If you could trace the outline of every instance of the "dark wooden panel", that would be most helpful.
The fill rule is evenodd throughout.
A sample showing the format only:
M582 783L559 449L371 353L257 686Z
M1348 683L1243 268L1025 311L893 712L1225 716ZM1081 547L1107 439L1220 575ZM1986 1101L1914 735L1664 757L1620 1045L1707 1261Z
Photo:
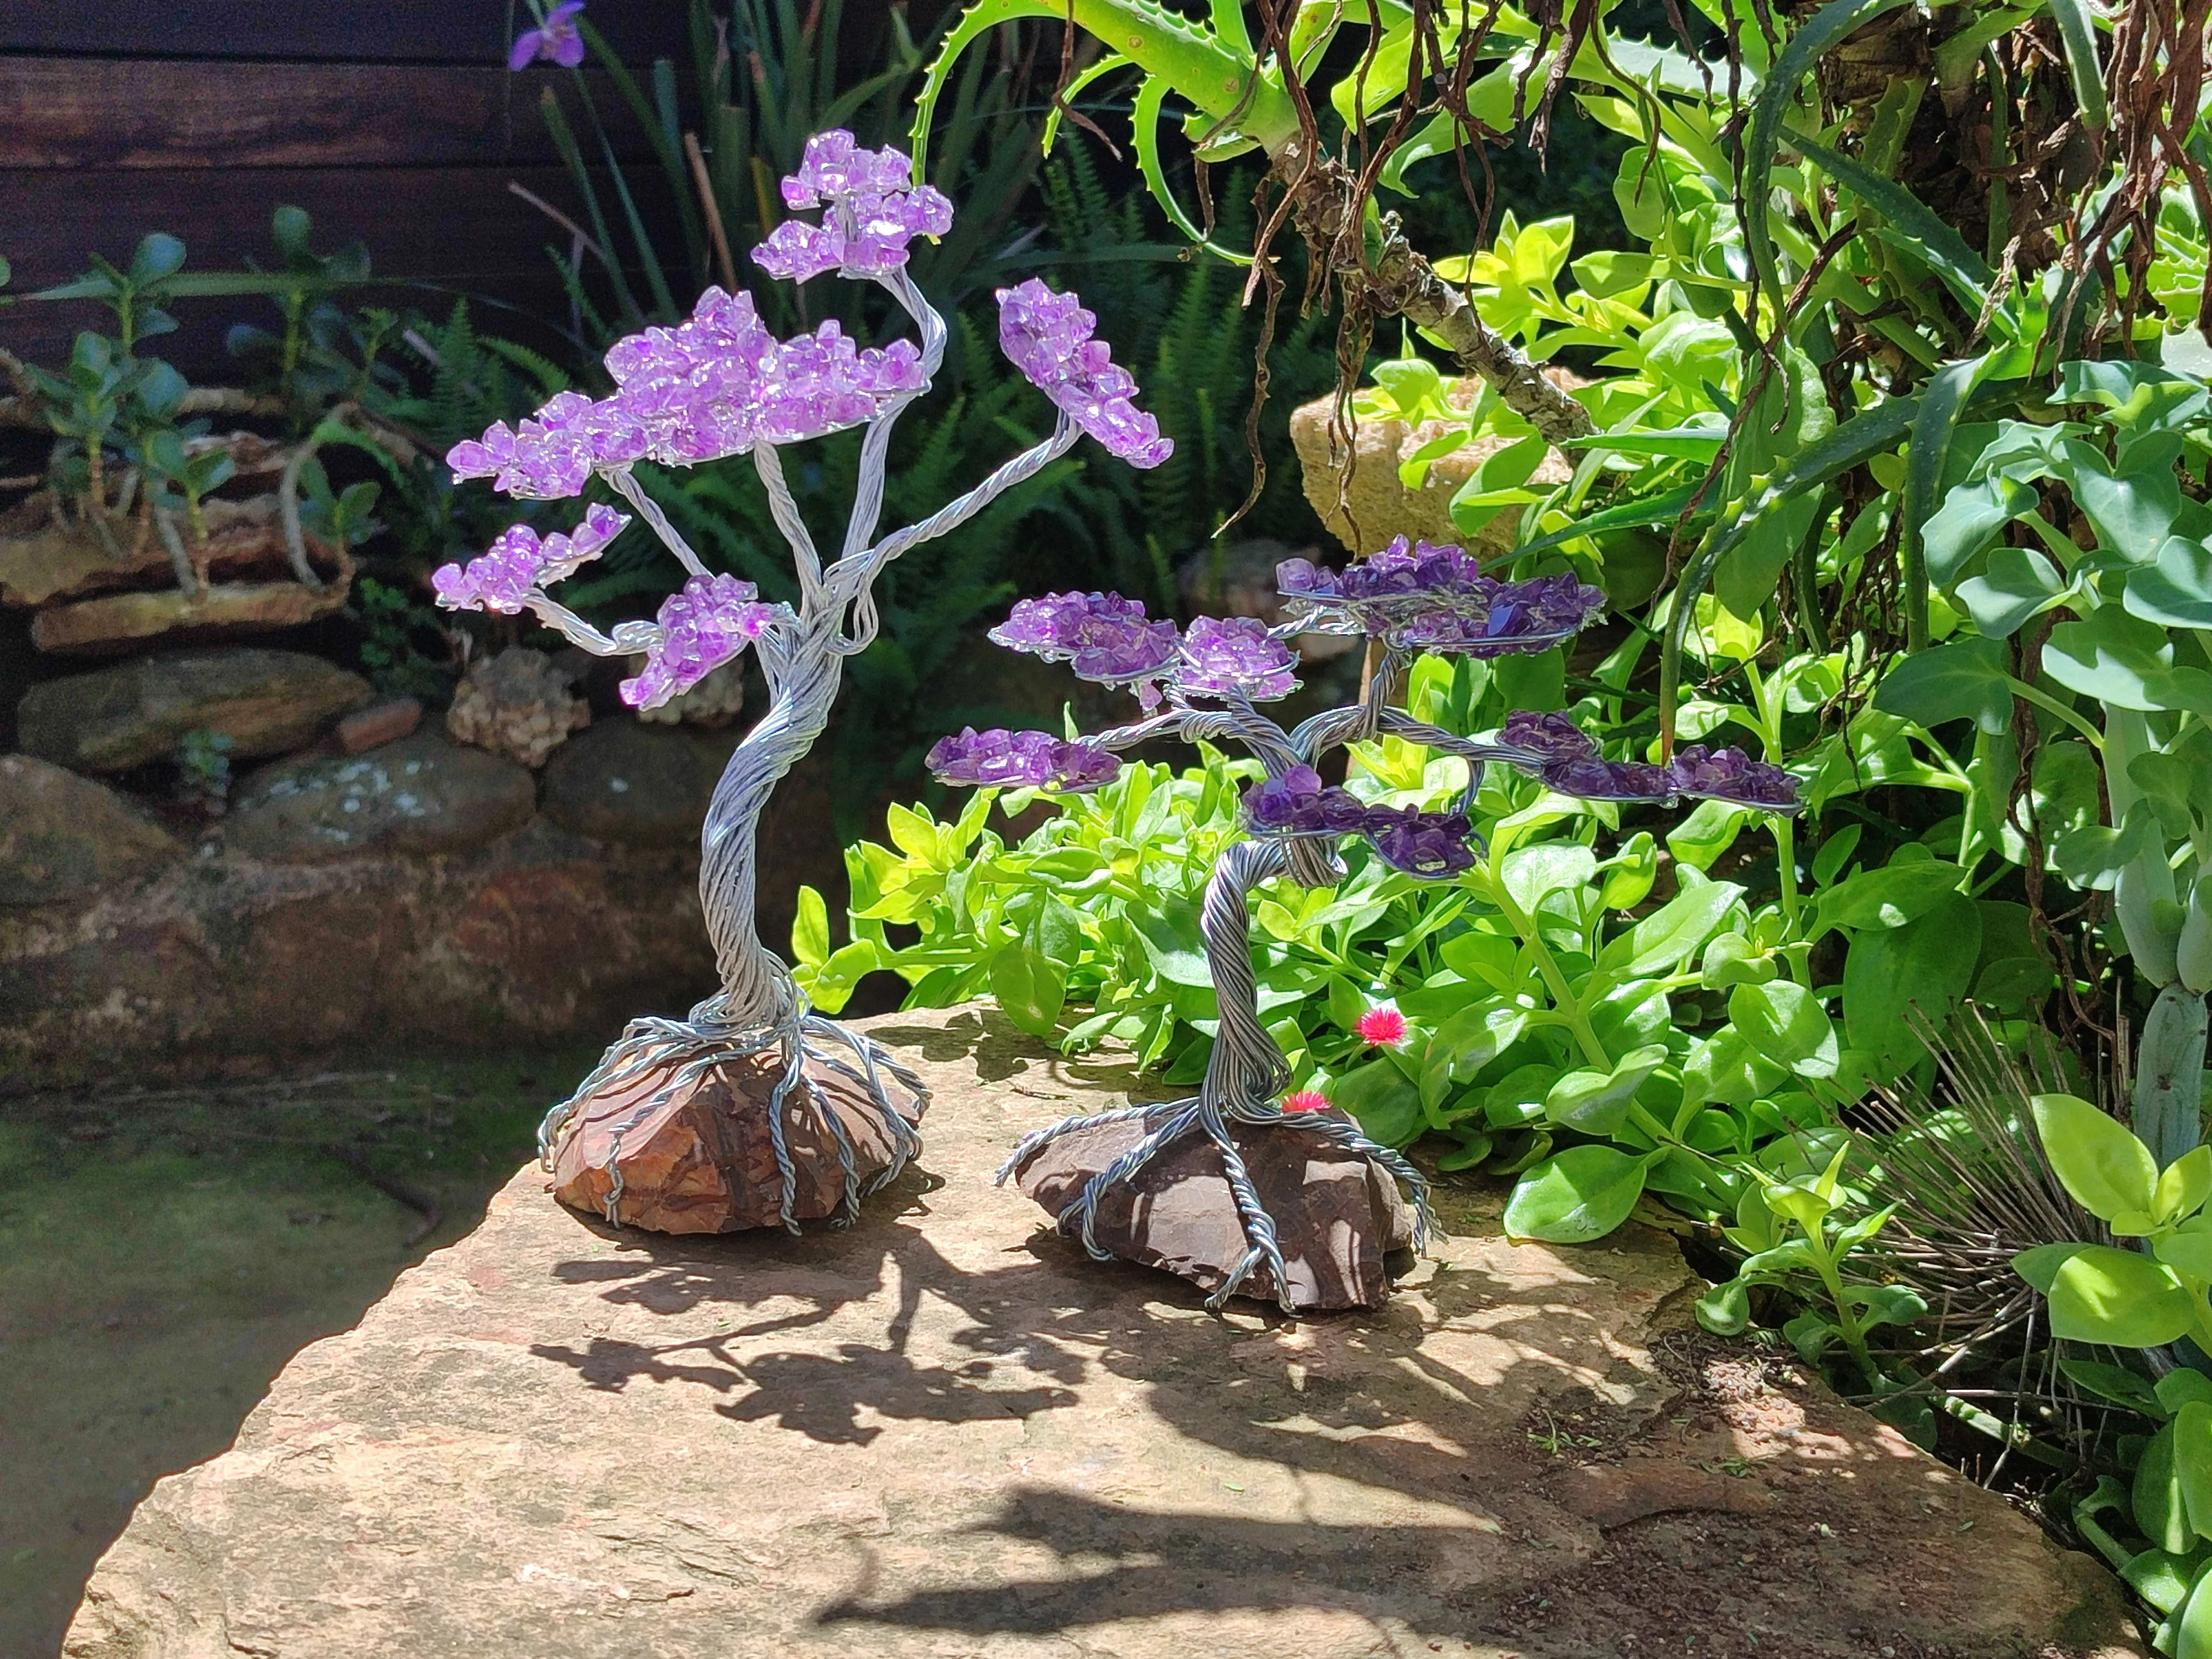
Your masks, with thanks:
M585 119L568 73L546 66L511 76L503 67L178 61L21 57L0 58L0 168L379 166L412 163L550 162L557 159L538 107L541 89L551 86L580 129ZM626 104L602 75L592 72L591 98L625 160L650 155L650 147Z
M88 250L122 262L144 231L170 229L188 244L188 269L217 270L271 263L269 217L278 204L301 205L313 216L315 246L325 250L357 237L368 244L376 276L426 280L465 290L528 295L538 304L556 302L544 251L549 242L567 248L568 234L507 188L514 179L580 222L582 212L566 170L539 167L353 169L131 169L110 172L0 171L0 249L15 264L13 291L21 293L58 282L82 270ZM0 307L0 344L34 362L56 362L77 329L100 325L106 313L87 305L41 303ZM205 374L219 365L222 327L234 320L267 321L273 313L268 301L251 298L180 301L175 307L185 332L161 348L190 373ZM387 289L381 302L443 310L450 300L404 289ZM642 207L651 222L665 227L673 214L665 195L648 195ZM672 233L661 244L672 259L682 244Z
M530 26L528 9L508 0L7 0L0 5L0 51L238 58L241 58L502 64L515 33ZM688 0L592 0L588 15L617 49L632 57L684 56L688 34Z

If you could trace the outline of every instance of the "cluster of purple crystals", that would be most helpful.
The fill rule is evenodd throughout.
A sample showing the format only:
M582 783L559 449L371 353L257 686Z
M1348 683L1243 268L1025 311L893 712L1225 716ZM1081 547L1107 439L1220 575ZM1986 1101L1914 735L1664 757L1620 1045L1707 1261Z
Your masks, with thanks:
M1701 744L1685 745L1666 766L1603 760L1595 742L1562 714L1520 711L1510 715L1499 734L1499 744L1526 757L1523 762L1550 789L1582 799L1603 801L1670 803L1680 797L1715 799L1767 811L1794 812L1800 808L1796 781L1781 768L1753 760L1738 748L1710 750Z
M644 459L677 466L742 453L758 442L794 442L867 422L927 386L920 354L910 341L862 349L832 321L787 342L777 342L760 320L751 297L709 288L700 298L690 319L674 329L654 327L617 343L605 360L618 389L605 400L563 392L513 429L499 422L481 437L455 445L447 457L457 480L489 476L501 491L525 498L558 498L580 493L596 469L625 467Z
M1177 658L1180 641L1173 622L1149 620L1140 602L1096 592L1055 594L1017 602L1005 622L991 630L988 637L1001 646L1053 660L1068 660L1078 677L1102 684L1116 684L1152 680L1164 674Z
M726 574L693 577L662 603L656 618L661 635L647 650L645 666L637 677L622 682L618 691L623 702L633 708L653 708L691 689L714 670L737 657L780 616L786 614L784 607L760 603L756 586Z
M1239 696L1254 702L1274 700L1288 695L1297 687L1295 653L1254 617L1202 618L1195 619L1183 635L1175 683L1186 693L1223 696Z
M1540 652L1574 635L1603 611L1603 592L1566 574L1506 583L1480 574L1476 560L1462 550L1400 537L1383 550L1338 573L1302 559L1285 561L1278 568L1278 588L1317 631L1366 634L1402 648L1482 657Z
M1680 794L1729 802L1763 811L1793 812L1800 809L1796 781L1784 769L1750 759L1743 751L1732 746L1710 751L1702 744L1688 744L1676 752L1668 768Z
M515 525L503 532L486 552L465 563L449 563L433 573L432 582L439 605L450 610L481 610L507 614L520 612L526 593L568 576L599 555L630 520L607 506L594 504L573 532L541 537L527 526Z
M928 752L925 761L933 774L947 783L993 787L1051 788L1064 793L1079 793L1099 787L1117 776L1121 763L1112 753L1089 744L1060 741L1042 732L995 729L979 732L971 727L939 740Z
M751 256L758 267L776 276L802 283L833 269L847 277L868 278L890 275L907 264L908 245L916 235L943 236L951 228L953 210L948 198L931 186L914 183L910 158L893 148L874 152L857 148L850 132L832 131L811 137L798 173L782 180L782 198L792 210L827 209L819 225L793 218L776 227Z
M617 389L602 400L566 391L511 428L502 421L447 453L456 480L489 477L499 489L519 497L550 500L580 494L596 471L625 468L644 459L678 466L744 453L760 442L784 445L876 420L927 385L921 352L910 340L862 349L833 321L788 341L777 341L761 320L750 295L708 289L681 325L649 328L616 343L604 360ZM849 132L833 131L810 138L802 166L781 186L791 208L823 208L823 222L787 221L754 253L769 273L802 281L832 269L854 278L887 276L904 264L914 237L950 230L952 205L939 191L913 182L909 160L896 149L860 149ZM1135 409L1136 382L1093 335L1097 319L1071 295L1057 295L1035 279L1000 292L1002 343L1009 357L1078 425L1133 465L1156 466L1173 451L1153 417Z
M1139 468L1157 467L1172 453L1172 441L1161 435L1156 417L1134 408L1137 384L1127 370L1113 364L1107 343L1094 337L1097 319L1073 295L1058 295L1035 278L996 292L1000 311L1000 343L1006 356L1074 422L1121 459Z
M1020 601L988 637L1000 645L1054 660L1067 660L1078 677L1106 684L1135 684L1149 708L1157 700L1154 682L1165 678L1187 695L1267 701L1286 696L1296 687L1297 658L1255 617L1199 618L1180 635L1174 622L1150 619L1141 603L1113 593L1058 593Z
M1369 805L1340 786L1324 786L1313 769L1302 765L1266 780L1246 793L1243 803L1247 823L1254 834L1280 837L1360 835L1369 839L1384 862L1405 873L1435 879L1472 867L1471 823L1463 814Z

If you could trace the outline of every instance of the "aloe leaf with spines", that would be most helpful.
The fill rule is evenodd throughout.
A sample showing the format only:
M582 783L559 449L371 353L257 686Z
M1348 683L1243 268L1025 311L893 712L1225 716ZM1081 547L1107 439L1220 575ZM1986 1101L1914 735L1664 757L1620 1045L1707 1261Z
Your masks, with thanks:
M980 0L948 33L925 78L910 137L918 173L927 167L930 130L952 65L964 50L1000 23L1023 17L1049 19L1081 27L1108 46L1110 63L1126 62L1145 74L1138 106L1138 149L1146 181L1179 228L1189 235L1198 228L1167 187L1157 149L1159 118L1170 91L1194 106L1198 152L1209 160L1256 149L1285 185L1299 194L1296 210L1317 242L1358 244L1358 258L1338 254L1335 276L1353 284L1378 313L1398 315L1443 343L1464 368L1493 386L1503 402L1553 444L1571 443L1595 430L1587 410L1542 374L1523 352L1492 327L1402 234L1393 215L1376 217L1363 235L1346 239L1341 170L1299 151L1304 140L1298 106L1285 82L1283 65L1264 62L1233 5L1218 5L1204 25L1145 0ZM1303 75L1346 19L1339 9L1303 7L1287 42L1294 71ZM1370 12L1370 26L1384 27L1384 11Z

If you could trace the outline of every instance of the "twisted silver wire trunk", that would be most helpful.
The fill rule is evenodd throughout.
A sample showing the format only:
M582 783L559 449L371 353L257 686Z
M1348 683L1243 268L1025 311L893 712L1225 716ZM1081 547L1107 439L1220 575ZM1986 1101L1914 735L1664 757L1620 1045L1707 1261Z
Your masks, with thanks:
M763 1033L787 1028L798 1017L797 994L787 963L760 939L756 921L758 873L757 850L760 818L775 787L825 730L842 682L842 657L827 653L787 679L772 697L770 709L738 744L716 787L702 826L700 890L707 928L723 988L693 1013L694 1023L730 1033Z

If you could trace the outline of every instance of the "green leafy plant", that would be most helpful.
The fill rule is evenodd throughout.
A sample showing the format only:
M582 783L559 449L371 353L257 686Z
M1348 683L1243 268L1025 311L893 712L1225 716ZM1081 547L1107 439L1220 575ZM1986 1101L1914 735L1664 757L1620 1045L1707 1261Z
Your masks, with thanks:
M2149 1146L2088 1102L2064 1094L2037 1097L2033 1110L2043 1147L2070 1194L2119 1238L2138 1240L2141 1247L2052 1243L2015 1257L2015 1270L2045 1296L2051 1334L2059 1340L2124 1350L2155 1350L2187 1340L2200 1356L2212 1349L2212 1147L2200 1146L2161 1166ZM2212 1559L2212 1377L2188 1365L2168 1370L2154 1382L2132 1369L2079 1363L2069 1369L2078 1382L2160 1425L2136 1456L2130 1489L2107 1478L2081 1510L2083 1532L2112 1558L2131 1585L2168 1618L2154 1637L2160 1650L2182 1659L2212 1656L2212 1595L2202 1590ZM2097 1518L2108 1507L2133 1520L2148 1547L2124 1546Z
M1819 1365L1839 1343L1867 1388L1884 1391L1898 1385L1873 1354L1869 1336L1883 1326L1909 1326L1928 1314L1926 1299L1908 1285L1845 1283L1850 1257L1875 1241L1896 1212L1894 1203L1866 1212L1863 1197L1848 1191L1840 1180L1852 1147L1841 1136L1825 1169L1791 1179L1765 1178L1747 1188L1738 1205L1735 1225L1724 1231L1729 1243L1746 1253L1735 1277L1701 1297L1696 1310L1700 1324L1721 1334L1736 1334L1750 1322L1750 1290L1761 1284L1792 1284L1809 1273L1825 1295L1825 1307L1806 1309L1784 1324L1783 1335L1808 1363Z
M1973 623L1972 631L1905 661L1883 680L1875 707L1932 726L1972 720L1979 781L1974 811L1993 849L2087 892L2110 892L2120 950L2153 997L2136 1055L2136 1130L2168 1161L2199 1141L2208 990L2212 988L2212 887L2198 900L2212 825L2212 738L2203 725L2212 696L2212 510L2196 495L2212 454L2212 392L2200 375L2157 362L2066 363L2048 403L2059 417L1959 428L1960 473L1928 521L1924 544L1931 581Z

